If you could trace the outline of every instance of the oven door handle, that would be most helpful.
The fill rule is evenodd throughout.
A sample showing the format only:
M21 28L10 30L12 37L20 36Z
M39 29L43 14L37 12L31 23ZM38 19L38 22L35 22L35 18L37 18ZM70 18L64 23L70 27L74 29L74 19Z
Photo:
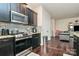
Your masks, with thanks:
M31 37L25 37L23 38L19 38L15 40L17 41L25 39L31 38L33 37Z

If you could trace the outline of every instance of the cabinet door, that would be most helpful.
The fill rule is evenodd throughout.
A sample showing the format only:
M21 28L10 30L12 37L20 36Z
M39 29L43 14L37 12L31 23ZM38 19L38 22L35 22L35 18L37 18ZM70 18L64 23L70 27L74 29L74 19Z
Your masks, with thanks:
M31 43L33 42L31 42L32 38L28 38L27 40L26 38L26 48L28 48L32 46L32 44Z
M35 48L35 44L36 46L35 42L35 38L33 36L32 41L32 48Z
M28 24L33 26L37 26L37 13L36 13L32 10L28 8L26 8L26 15L28 15Z
M24 14L25 16L26 12L26 5L23 3L19 3L20 7L20 13Z
M9 22L10 20L9 11L10 13L10 4L8 3L0 3L0 21L5 21Z
M0 38L0 56L14 56L14 44L13 46L14 42L14 38L6 38L1 40Z
M25 14L26 9L26 5L22 3L11 3L11 10L24 14Z
M28 21L29 25L33 25L33 15L32 17L33 14L31 10L29 9L27 9L28 17Z
M11 3L11 10L13 11L20 12L20 7L19 3Z
M37 26L37 13L33 12L33 25L36 26Z
M40 45L41 40L39 36L38 39L38 45Z
M39 46L40 46L40 35L38 34L34 34L36 35L33 35L32 43L32 47L35 48Z
M33 14L31 9L27 8L26 9L26 15L28 15L28 23L29 25L33 25Z

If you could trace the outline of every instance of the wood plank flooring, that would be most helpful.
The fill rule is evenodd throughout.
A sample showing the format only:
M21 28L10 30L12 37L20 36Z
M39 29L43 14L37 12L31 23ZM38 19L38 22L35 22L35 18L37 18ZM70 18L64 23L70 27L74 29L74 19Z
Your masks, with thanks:
M33 52L34 52L40 55L41 56L63 56L63 53L66 53L72 55L74 54L72 52L74 51L73 47L72 49L69 42L63 42L61 41L57 38L52 38L49 42L45 44L34 49Z

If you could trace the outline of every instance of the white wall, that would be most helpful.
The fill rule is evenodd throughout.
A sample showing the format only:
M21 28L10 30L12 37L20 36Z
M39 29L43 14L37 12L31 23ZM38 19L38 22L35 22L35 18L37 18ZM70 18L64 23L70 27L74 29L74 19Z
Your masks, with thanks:
M42 9L42 33L44 37L45 35L48 36L48 39L49 41L52 34L51 31L52 31L51 26L51 16L46 10L43 6Z
M51 25L52 27L51 22L52 21L51 18L50 14L48 13L44 7L40 6L35 9L38 14L38 22L37 20L38 26L42 27L41 28L41 45L43 45L43 36L48 36L48 40L50 40L51 35L52 37L52 32Z
M51 26L52 30L52 36L55 37L55 33L56 27L56 23L55 19L52 19L52 24L51 22L52 28Z
M62 19L56 20L56 30L59 30L64 31L68 30L68 24L69 22L73 22L74 24L75 20L79 20L79 17L74 17L76 18L72 18Z

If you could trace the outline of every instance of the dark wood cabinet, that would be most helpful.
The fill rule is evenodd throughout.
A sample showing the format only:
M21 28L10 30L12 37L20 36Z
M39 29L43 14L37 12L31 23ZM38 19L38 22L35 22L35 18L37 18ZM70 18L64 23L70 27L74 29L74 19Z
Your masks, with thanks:
M8 37L0 39L0 56L14 56L14 39L16 38L12 37Z
M10 4L8 3L0 3L0 21L2 21L9 22L10 20L10 14L9 16L10 8Z
M0 21L10 22L11 16L10 11L14 11L25 15L28 16L28 25L35 26L37 26L37 13L30 9L26 7L26 4L22 3L0 3Z
M28 15L28 25L33 25L33 21L32 10L28 8L26 8L26 15Z
M20 7L19 3L11 3L11 11L20 12Z
M74 48L76 52L76 55L79 56L79 37L78 37L74 35Z
M25 15L26 15L26 4L22 3L19 4L20 8L20 13L21 13Z
M26 5L23 3L11 3L11 10L14 11L21 13L25 15L26 13Z
M32 45L32 38L28 38L27 40L26 38L26 48L30 48Z
M36 26L37 26L37 13L35 12L33 12L33 25Z
M32 38L33 36L32 41L32 47L33 49L39 46L40 46L40 40L41 42L40 35L41 34L33 34Z
M28 8L26 8L26 15L28 15L28 21L29 25L36 26L37 26L37 13L32 10Z

